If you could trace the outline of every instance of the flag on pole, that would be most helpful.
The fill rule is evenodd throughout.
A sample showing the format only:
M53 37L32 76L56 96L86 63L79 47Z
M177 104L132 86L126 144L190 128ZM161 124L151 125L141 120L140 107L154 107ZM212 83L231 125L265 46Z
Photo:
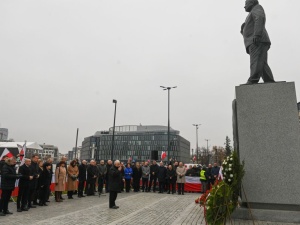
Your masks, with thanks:
M164 160L166 157L166 152L164 150L161 155L161 159Z
M6 148L5 148L0 158L1 161L3 157L6 156L9 158L13 157L13 154Z
M19 150L19 152L21 163L20 165L23 165L25 163L25 159L26 145L26 141L23 146L19 145L20 144L17 145Z

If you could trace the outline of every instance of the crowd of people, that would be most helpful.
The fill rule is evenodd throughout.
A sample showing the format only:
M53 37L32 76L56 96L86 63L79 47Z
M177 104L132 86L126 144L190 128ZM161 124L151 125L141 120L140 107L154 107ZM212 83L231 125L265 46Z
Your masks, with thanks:
M54 194L56 203L63 202L64 199L62 194L67 190L67 199L73 199L74 194L81 198L87 196L95 196L97 191L99 196L109 192L109 208L115 209L119 208L115 203L118 193L125 191L126 192L134 191L135 192L149 192L151 191L160 193L175 194L177 189L177 195L184 195L184 186L186 181L185 176L197 176L201 179L202 187L201 193L205 193L210 184L213 184L218 177L219 173L219 168L216 164L202 167L189 167L187 170L182 162L170 161L167 165L160 161L159 165L155 160L135 163L128 160L126 165L118 160L114 161L108 159L106 163L102 160L97 164L95 160L91 160L88 165L87 160L82 160L80 164L77 159L72 160L67 166L67 158L63 157L60 162L56 164L55 169L51 157L45 161L39 159L39 154L33 154L31 159L25 158L23 165L19 166L16 172L16 165L17 161L14 157L10 158L4 157L0 163L1 185L0 216L4 216L12 213L8 208L8 204L15 186L16 180L18 180L17 212L27 211L38 206L48 206L49 198L52 192L50 188L54 174ZM156 187L158 182L158 188Z

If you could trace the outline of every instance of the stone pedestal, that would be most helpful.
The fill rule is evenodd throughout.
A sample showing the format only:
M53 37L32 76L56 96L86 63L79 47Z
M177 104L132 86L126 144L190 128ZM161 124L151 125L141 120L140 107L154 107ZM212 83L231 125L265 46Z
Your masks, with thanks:
M240 160L245 160L245 169L246 173L243 182L246 195L242 194L242 201L246 203L246 197L253 211L255 219L262 220L279 221L278 215L293 215L300 211L300 196L299 192L300 186L300 129L295 88L294 82L282 82L278 83L247 85L243 85L236 87L235 123L236 129L235 134L238 141L238 149ZM234 217L241 217L245 218L246 213L244 209L240 209L240 213L236 212ZM290 221L295 222L300 222L300 213L297 221L293 217ZM283 221L287 222L288 218L284 218Z

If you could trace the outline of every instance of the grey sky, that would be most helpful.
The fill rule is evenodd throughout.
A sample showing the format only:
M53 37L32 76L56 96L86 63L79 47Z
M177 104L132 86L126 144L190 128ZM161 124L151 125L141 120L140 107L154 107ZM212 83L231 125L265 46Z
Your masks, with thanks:
M247 81L249 74L249 58L244 49L240 28L247 15L243 8L244 0L214 0L210 1L196 0L46 0L0 0L0 107L0 122L3 127L9 128L9 137L19 141L25 140L57 145L61 152L68 152L75 144L76 127L79 127L79 145L84 138L93 134L98 130L106 130L113 125L113 98L118 99L116 125L167 125L167 92L161 90L160 85L179 87L171 91L171 126L181 131L181 135L191 142L191 147L195 149L195 128L191 124L198 123L204 124L199 128L199 146L206 146L205 138L210 139L209 145L223 145L227 134L232 138L231 111L231 104L234 97L234 87ZM260 0L267 14L267 28L272 44L269 54L269 63L276 81L295 81L297 91L300 85L299 70L300 0Z

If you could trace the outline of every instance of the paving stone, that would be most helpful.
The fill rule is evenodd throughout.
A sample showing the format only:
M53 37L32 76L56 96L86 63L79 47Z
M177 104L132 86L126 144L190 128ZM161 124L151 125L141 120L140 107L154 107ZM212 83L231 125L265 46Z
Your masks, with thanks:
M109 209L108 204L109 194L100 197L96 196L91 196L83 198L77 198L76 196L71 200L66 199L61 203L56 203L51 196L49 206L38 207L35 209L31 209L27 212L16 213L16 203L10 203L8 209L15 214L0 218L0 224L19 225L48 225L52 224L71 225L79 224L84 225L98 224L105 225L107 224L112 225L128 225L136 224L141 225L146 224L169 225L205 225L205 220L203 214L203 208L194 203L195 198L199 197L199 194L191 193L187 193L184 195L176 195L152 193L135 193L131 192L118 194L116 204L121 207L118 209ZM261 221L255 221L255 225L293 225L289 224L276 223ZM231 224L241 225L253 225L253 221L234 220ZM230 224L229 220L227 224Z

